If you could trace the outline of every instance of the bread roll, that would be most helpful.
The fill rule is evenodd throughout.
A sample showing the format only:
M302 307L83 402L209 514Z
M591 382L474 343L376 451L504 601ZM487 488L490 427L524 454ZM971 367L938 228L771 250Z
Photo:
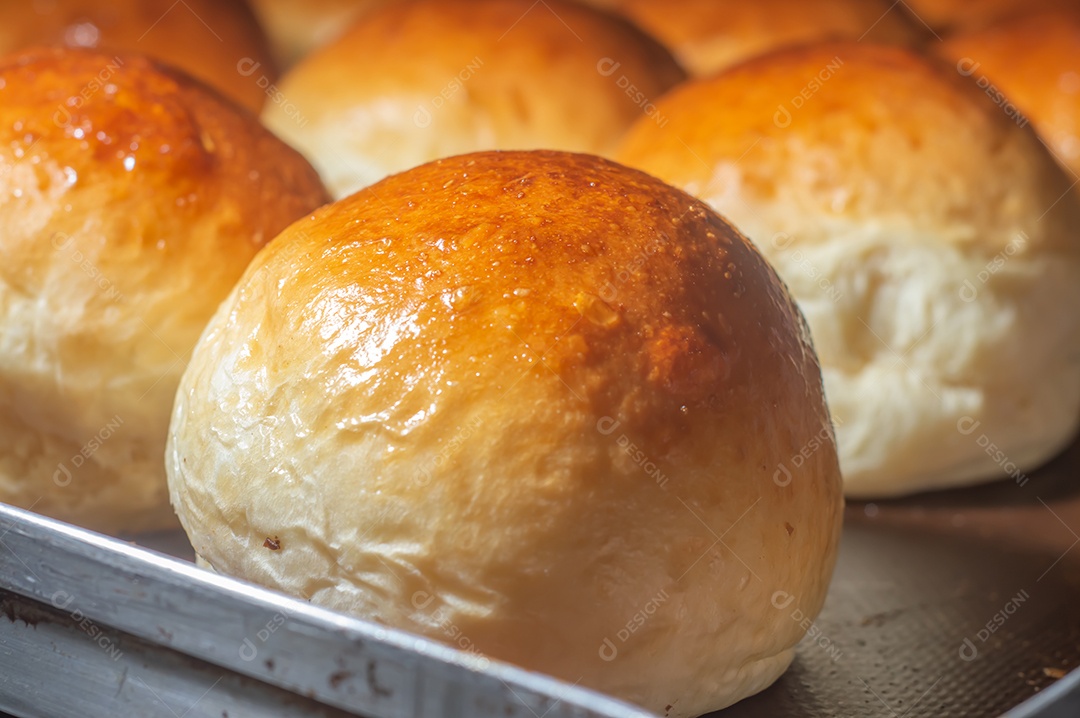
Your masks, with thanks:
M336 197L344 196L387 175L444 156L476 150L542 148L603 153L613 151L620 135L636 118L654 113L653 102L684 75L661 46L621 19L559 0L538 4L533 0L411 0L390 3L367 15L341 38L310 56L282 79L281 90L295 109L282 105L268 106L263 118L266 125L310 158Z
M912 25L906 13L890 0L703 0L583 0L590 4L605 7L623 14L665 44L691 75L709 75L750 58L784 46L828 39L846 39L895 44L913 44L923 37L922 29Z
M337 38L359 17L386 0L251 0L251 4L269 37L272 49L281 67L288 68L313 50Z
M0 2L0 55L38 45L63 45L86 48L101 48L102 52L139 53L150 55L191 74L254 112L259 112L267 98L267 88L278 77L265 37L244 0L46 0L41 2Z
M860 497L889 496L1007 476L1014 478L1046 461L1074 437L1080 412L1080 313L1070 309L1080 305L1080 207L1068 190L1070 183L1029 129L1022 128L954 68L900 49L841 42L787 51L755 60L714 78L691 82L659 103L660 112L671 119L664 129L640 122L628 135L619 158L693 193L733 220L774 263L808 318L822 363L829 404L838 425L838 442L848 495Z
M199 332L257 250L288 223L326 201L312 167L248 115L194 81L139 57L45 48L0 59L0 65L0 293L0 500L92 528L112 532L176 526L167 498L162 458L175 389Z
M1016 18L980 31L973 31L948 38L935 48L955 65L957 73L967 77L1019 124L1032 123L1054 155L1075 181L1080 175L1080 10L1052 11Z
M745 239L702 204L652 178L592 156L539 152L478 153L438 161L386 179L295 224L260 254L209 325L183 378L173 416L167 462L172 501L197 553L215 569L350 613L614 694L669 716L700 715L763 689L784 671L804 630L792 613L818 614L831 573L841 521L841 482L816 359L800 315L773 271Z

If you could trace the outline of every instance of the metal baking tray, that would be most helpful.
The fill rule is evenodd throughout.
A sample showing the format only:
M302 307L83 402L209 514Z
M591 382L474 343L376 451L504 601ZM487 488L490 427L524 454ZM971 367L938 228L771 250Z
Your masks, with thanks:
M617 718L650 718L645 711L568 684L340 614L197 568L191 563L0 504L0 709L18 716L113 718L118 716L239 717L363 715L369 718Z
M187 540L176 534L140 536L135 546L0 504L0 709L16 716L319 716L360 715L369 718L563 718L648 718L649 713L581 688L334 612L195 567ZM1008 716L1012 718L1080 717L1080 615L1080 446L1079 442L1045 468L1021 479L885 503L849 503L837 569L824 612L811 624L805 616L791 616L810 627L791 668L773 687L720 713L721 718L849 716Z

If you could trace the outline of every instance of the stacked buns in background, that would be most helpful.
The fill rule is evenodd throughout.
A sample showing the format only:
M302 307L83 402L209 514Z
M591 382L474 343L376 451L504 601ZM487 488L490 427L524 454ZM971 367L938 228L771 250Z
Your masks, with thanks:
M147 54L185 71L257 113L266 101L266 89L257 83L264 76L271 83L277 75L267 42L253 14L244 0L85 0L46 0L0 3L0 55L37 45L64 45L72 47L99 48L104 52ZM245 68L259 66L259 77L247 76Z
M399 628L448 641L447 625L468 639L471 650L608 692L677 718L718 709L764 688L786 669L803 629L791 611L813 617L821 608L835 557L842 513L841 480L818 365L802 318L777 276L751 244L703 204L649 176L591 156L548 151L462 155L401 173L296 223L261 252L208 327L178 392L167 462L172 500L198 554L215 569ZM821 445L784 483L774 481L774 468L814 441ZM618 633L646 605L649 621L630 641Z
M582 0L623 14L665 44L691 75L708 75L760 54L785 46L825 40L855 40L869 43L914 44L923 38L924 30L921 24L913 23L905 13L889 0L756 0L751 2L737 0Z
M562 0L403 0L388 3L364 15L346 34L304 59L282 79L281 90L303 119L279 105L268 105L263 117L267 126L310 158L335 196L342 197L390 174L439 157L483 149L557 149L603 154L612 152L625 129L652 106L652 102L682 78L684 74L663 47L624 20Z
M946 37L944 43L936 45L934 50L954 63L958 73L968 77L1021 125L1030 121L1060 163L1067 169L1073 180L1080 178L1080 6L1068 10L1052 10L1013 18L980 30L967 31Z
M639 121L617 157L699 196L745 231L777 267L807 316L822 362L828 400L837 424L841 463L849 496L876 497L962 484L1033 469L1074 438L1080 411L1080 246L1076 236L1080 208L1065 176L1031 130L1022 127L950 65L899 49L849 43L819 45L767 55L711 78L686 83L657 104L670 123L664 128ZM979 436L989 436L1013 467L986 452ZM813 80L817 84L802 105L792 103Z
M258 249L292 221L327 201L317 176L304 159L257 124L255 118L194 81L138 56L66 49L44 49L6 56L0 63L0 251L0 458L0 500L110 533L175 525L165 486L162 458L175 387L203 326Z
M603 690L677 717L720 708L766 687L788 666L795 645L822 605L836 553L844 489L852 497L884 497L1002 477L1018 480L1074 438L1080 418L1080 223L1077 16L1057 11L1035 15L1013 0L842 0L733 2L616 0L251 0L273 43L241 0L53 0L0 7L0 251L0 500L111 533L170 526L169 498L204 564L326 605L450 643L449 624L477 651ZM620 634L646 605L656 609L630 640Z

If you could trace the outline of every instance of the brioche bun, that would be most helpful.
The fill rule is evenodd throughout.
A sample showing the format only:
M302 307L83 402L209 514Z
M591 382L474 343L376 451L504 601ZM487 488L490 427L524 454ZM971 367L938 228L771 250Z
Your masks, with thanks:
M657 105L669 122L663 129L640 122L629 134L618 157L688 191L731 219L771 260L806 314L822 363L829 405L835 417L846 492L857 497L890 496L1014 475L1045 462L1074 438L1080 413L1080 274L1079 207L1065 176L1029 129L1022 128L955 68L901 49L842 42L792 50L760 58L711 79L689 82Z
M480 153L442 160L396 175L296 223L260 254L208 327L178 390L167 460L172 501L197 553L214 569L351 613L602 690L672 716L701 715L761 690L785 670L804 631L791 611L813 617L821 607L833 565L842 515L841 482L817 364L803 321L776 275L747 241L701 203L643 174L592 156L550 152Z
M336 197L344 196L385 176L443 156L485 149L551 149L603 153L613 151L622 132L637 118L651 111L653 101L684 76L674 61L660 45L623 20L570 2L522 0L404 0L385 5L366 15L343 36L309 56L285 76L280 87L289 104L269 105L263 116L265 124L311 159Z
M387 0L250 0L252 7L266 31L274 54L281 67L288 68L315 49L337 38L361 15Z
M1053 154L1075 180L1080 176L1080 9L1051 11L1015 18L994 26L949 37L935 49L954 63L958 73L968 77L1020 123L1030 120Z
M912 24L908 15L891 0L738 0L668 0L662 3L651 0L587 0L589 4L605 7L624 15L665 44L691 75L709 75L753 57L785 46L829 39L855 40L893 44L914 44L923 38L923 31Z
M257 80L264 76L270 83L278 76L265 39L252 12L243 0L92 0L48 0L44 2L0 2L0 55L40 45L63 45L82 48L100 48L103 53L142 53L183 70L254 112L259 112L267 98L266 89L258 85ZM240 70L257 65L260 69L257 77L245 76Z
M0 501L107 532L176 526L168 503L162 462L168 422L177 383L200 331L257 250L287 224L326 200L314 171L300 156L260 127L255 119L192 80L141 57L45 48L0 59L0 255L0 448Z

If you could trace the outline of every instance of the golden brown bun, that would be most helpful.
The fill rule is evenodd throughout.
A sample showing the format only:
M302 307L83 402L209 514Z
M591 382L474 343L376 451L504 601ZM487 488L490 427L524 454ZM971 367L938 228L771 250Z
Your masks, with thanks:
M955 63L957 71L986 92L1009 114L1022 123L1030 120L1061 164L1068 169L1074 181L1080 174L1080 10L1071 12L1055 11L1016 18L984 30L953 36L935 47L939 53Z
M658 104L669 123L662 129L642 122L632 129L618 157L702 198L751 237L777 268L808 318L822 364L829 404L838 425L838 440L847 493L862 497L894 495L1016 474L1041 464L1074 437L1080 411L1080 313L1063 308L1080 306L1080 209L1063 174L1030 130L1020 127L954 67L899 49L843 42L788 51L751 61L712 79L691 81ZM986 451L991 442L1004 452Z
M528 0L415 0L390 3L367 15L341 38L309 56L282 79L281 88L289 103L269 106L262 116L267 126L310 158L335 196L339 198L391 174L440 157L484 149L556 149L604 154L613 151L620 135L633 121L651 110L653 101L684 76L665 49L624 20L571 3Z
M176 524L168 505L162 460L169 416L178 380L200 331L257 250L288 223L326 201L315 172L301 157L259 126L255 119L197 83L142 58L76 50L53 49L8 56L0 67L0 257L0 500L110 533Z
M0 55L38 45L62 45L87 48L101 48L102 52L137 53L146 54L183 70L257 113L267 99L266 88L259 86L259 79L265 76L267 85L277 78L266 40L253 14L243 0L47 0L0 3ZM257 63L259 67L254 75L242 74Z
M665 44L692 75L709 75L750 58L784 46L828 39L846 39L893 44L914 44L923 38L922 26L916 28L905 13L889 0L688 0L586 0L590 4L606 7L625 15Z
M961 29L977 29L1010 17L1018 17L1028 13L1055 8L1064 9L1075 5L1075 0L905 0L902 5L915 20L927 26L938 33Z
M803 630L791 612L816 616L826 593L841 523L840 477L816 359L800 315L776 275L746 240L702 204L646 175L592 156L552 152L481 153L441 160L386 179L295 224L260 254L207 328L179 389L167 458L172 500L198 554L216 569L345 611L602 690L676 717L718 709L767 686L786 668Z
M315 49L337 38L359 17L387 0L251 0L251 4L269 37L274 54L281 67L288 68Z

